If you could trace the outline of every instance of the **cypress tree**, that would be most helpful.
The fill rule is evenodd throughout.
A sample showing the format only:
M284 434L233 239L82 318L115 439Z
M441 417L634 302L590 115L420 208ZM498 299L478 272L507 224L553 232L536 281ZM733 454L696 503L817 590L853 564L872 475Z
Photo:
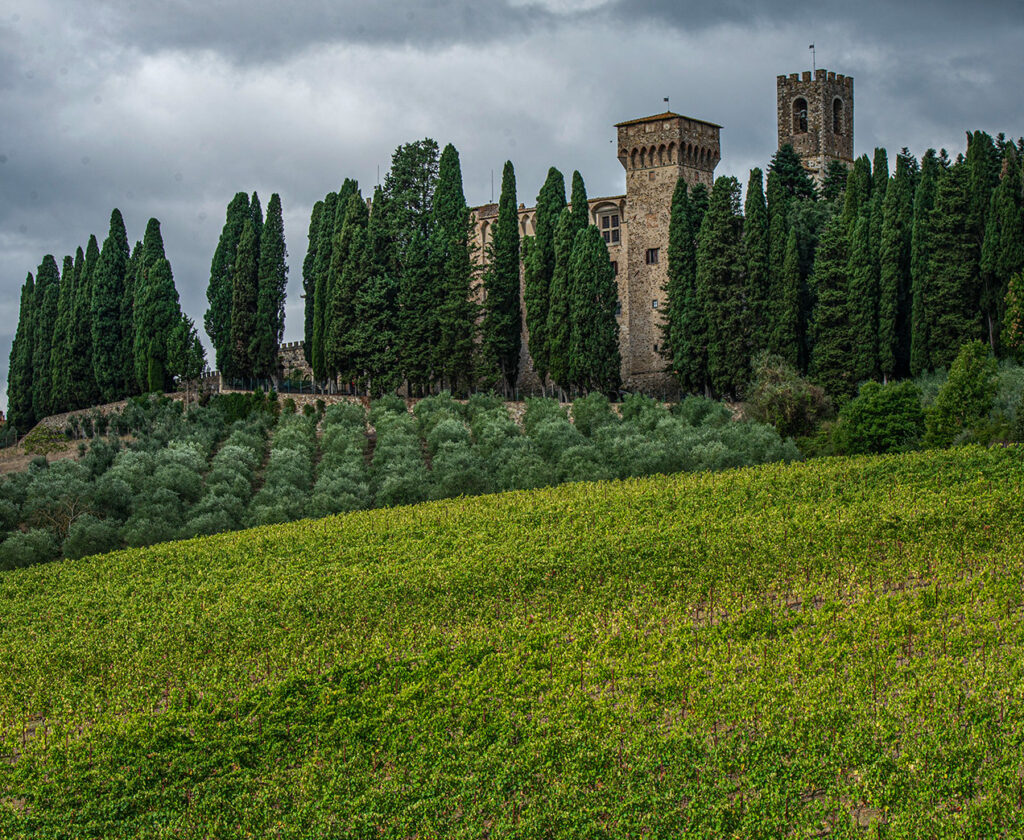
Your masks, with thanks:
M1004 306L1009 279L1024 268L1024 199L1021 170L1014 147L1010 145L1007 150L1003 176L991 197L981 254L982 304L990 345L994 352L1001 351L1000 328L1005 312Z
M137 360L137 368L146 374L140 385L145 391L161 393L172 388L174 371L173 357L174 353L173 338L182 318L178 296L169 261L163 257L156 256L156 250L151 250L155 262L145 267L145 283L140 287L136 303L136 328L141 357L141 361Z
M752 347L754 351L765 348L771 330L769 308L771 301L769 247L769 221L763 185L763 175L760 169L756 168L750 171L744 208L743 237L743 254L745 267L746 295L752 327Z
M858 219L861 214L869 215L868 207L871 196L871 164L867 156L863 155L855 161L854 165L849 172L844 198L842 216L846 229L846 234L848 238L852 236Z
M708 328L708 370L712 387L718 394L738 396L748 379L750 351L749 323L744 300L743 260L741 239L742 219L739 214L740 185L735 178L723 176L716 179L698 238L696 283L699 298L702 303Z
M232 369L236 376L249 377L253 375L253 360L250 354L250 348L256 335L256 317L258 302L259 256L259 241L252 215L245 220L237 251L235 267L232 276L233 287L231 321L232 351Z
M262 231L259 250L257 313L254 338L249 350L256 377L277 379L279 349L284 331L284 311L288 269L286 258L282 208L279 194L273 193L268 205L266 219Z
M767 179L767 208L769 231L768 235L769 249L769 275L772 301L776 296L776 288L782 275L789 230L788 217L788 197L777 172L769 171Z
M121 358L124 395L138 395L143 383L138 379L135 364L134 304L138 293L139 275L141 268L143 248L141 241L137 241L130 254L125 271L124 286L125 292L120 304L121 333L122 337ZM148 370L145 375L148 380Z
M577 384L585 390L599 390L608 394L618 389L621 383L621 359L619 349L619 329L615 314L618 304L617 285L605 242L596 226L589 225L576 234L570 258L570 281L572 288L572 344L571 348L572 372Z
M849 360L852 348L852 341L848 305L849 298L847 277L849 253L845 224L841 215L836 214L824 227L819 242L812 275L817 301L812 324L812 353L810 361L810 373L813 379L829 393L841 399L854 396L856 382L851 375Z
M326 378L325 334L326 322L328 276L333 247L334 223L338 201L338 193L328 193L324 200L313 269L314 281L314 313L310 363L316 382L323 382Z
M361 379L370 393L375 396L392 391L400 382L397 352L397 285L388 268L391 262L385 201L380 186L374 194L362 257L362 280L355 298L355 326L352 336L353 354Z
M769 172L776 172L787 195L796 197L815 198L815 185L804 168L799 156L791 144L783 144L773 156L769 168Z
M992 194L999 182L1002 161L992 137L982 130L967 134L967 148L965 163L969 172L969 182L970 204L968 212L968 228L977 245L979 258L986 227Z
M774 317L769 346L772 353L779 356L796 368L800 354L800 327L801 309L800 304L802 280L800 269L799 252L796 230L791 230L787 238L783 268L775 298Z
M358 194L350 196L344 210L341 227L334 239L327 287L329 296L325 317L325 366L329 376L340 374L350 377L353 372L349 350L350 338L349 334L354 325L354 301L358 288L358 278L363 244L353 247L358 234L365 231L369 216L366 204Z
M53 383L51 361L51 355L60 289L60 276L56 261L52 255L46 255L37 270L35 284L35 308L34 344L32 360L32 403L34 415L38 420L52 413L53 399Z
M254 191L250 199L249 210L249 215L253 223L257 244L261 239L264 220L261 204L258 194Z
M691 226L696 237L698 235L710 202L710 196L707 188L703 183L698 183L691 188L689 201Z
M435 264L428 234L414 228L412 237L405 246L399 281L398 297L399 305L399 351L401 368L412 389L419 394L428 389L433 377L433 343L436 339L432 315L436 302L432 287L436 277Z
M165 326L169 323L163 315L163 309L167 305L163 297L167 294L166 278L161 275L158 279L161 288L154 287L150 275L152 269L159 262L166 259L159 220L152 218L148 222L140 253L136 264L132 321L133 345L133 375L140 391L163 390L165 383L162 378L154 389L150 370L152 358L159 358L160 364L159 373L162 377L166 356L167 333L156 334L157 325ZM173 291L174 307L178 307L178 297L171 278L170 286ZM151 347L155 341L157 345L155 351Z
M554 249L554 236L559 214L566 204L564 178L556 168L552 166L537 198L535 224L535 235L529 249L529 262L525 265L524 296L529 349L535 371L543 386L549 371L547 330L549 290L555 264Z
M848 311L850 320L851 350L849 365L852 381L856 383L873 378L878 368L878 332L879 290L874 269L869 227L871 218L862 214L855 224L849 246L848 275Z
M36 419L32 404L32 365L34 349L35 316L34 311L34 278L30 272L21 290L18 324L10 355L8 379L8 424L23 434L35 425Z
M433 206L433 245L440 273L437 283L439 305L437 309L438 329L434 369L451 389L470 389L473 383L476 313L473 298L474 267L470 251L470 214L464 195L459 155L453 144L448 144L441 154Z
M702 392L707 384L706 361L706 324L703 311L698 304L696 292L696 240L692 219L692 210L687 182L680 176L674 190L670 217L667 280L665 288L668 310L666 321L662 326L665 352L674 373L683 391Z
M312 359L312 354L315 308L315 292L316 280L314 269L319 232L324 206L323 200L319 200L314 205L311 212L308 234L308 243L306 255L303 262L302 275L304 306L304 356L308 364Z
M929 292L927 288L931 213L934 204L939 175L942 170L934 149L929 149L922 158L920 175L915 192L911 241L911 332L910 371L912 376L917 376L933 367L929 342Z
M895 175L887 189L881 210L882 220L878 252L879 262L879 365L881 374L886 381L909 375L910 333L910 262L913 213L913 184L915 161L905 148L897 158Z
M219 371L231 374L231 314L233 291L232 274L237 256L238 244L244 223L250 212L249 197L245 192L238 192L227 206L225 222L212 260L207 295L209 306L204 318L204 325L215 351L215 363Z
M486 354L500 374L504 392L507 397L515 388L518 377L521 346L520 269L520 241L517 204L515 172L511 161L506 161L503 171L501 191L497 218L492 229L493 233L487 267L483 281L485 294L484 301L483 342Z
M51 389L51 410L55 413L67 411L72 407L71 400L70 360L67 355L73 310L73 302L76 291L75 277L76 269L74 260L69 256L64 256L57 305L56 318L52 325L53 329L49 361ZM80 247L77 252L82 256L78 266L79 275L84 257Z
M574 170L572 177L570 201L574 220L574 225L577 232L582 230L590 224L589 203L584 181L578 170Z
M849 171L847 165L841 161L834 159L830 159L827 164L821 188L821 199L832 202L837 202L844 197Z
M575 370L582 369L581 361L572 357L574 324L572 320L573 290L571 284L570 267L576 235L579 231L579 215L566 206L559 215L554 237L555 265L549 289L548 321L546 327L548 338L548 359L550 376L563 391L568 391L573 383Z
M109 232L99 256L93 276L91 307L91 322L94 372L101 399L110 402L124 395L125 387L121 312L122 302L125 297L125 278L128 266L129 250L127 236L119 209L112 212Z
M931 213L929 242L930 250L927 273L928 304L927 309L929 352L934 367L951 365L962 344L979 338L983 335L980 311L979 245L971 225L971 172L969 166L962 162L951 167L939 184L935 196L935 205Z
M201 375L205 367L205 352L194 324L189 318L182 316L173 330L168 351L169 379L181 379L185 386L185 404L187 409L191 383Z
M73 326L69 339L67 354L70 372L72 405L77 408L92 406L99 401L92 362L91 310L92 279L99 256L99 247L95 236L91 234L83 257L81 270L76 279L76 292L73 307L72 322Z

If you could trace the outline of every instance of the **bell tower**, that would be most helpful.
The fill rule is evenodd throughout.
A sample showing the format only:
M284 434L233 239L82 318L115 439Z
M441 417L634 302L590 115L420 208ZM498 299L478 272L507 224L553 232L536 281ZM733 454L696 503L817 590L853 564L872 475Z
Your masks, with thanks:
M800 157L804 167L819 184L830 160L838 160L851 167L853 162L853 111L854 101L853 78L818 68L813 74L809 71L777 76L778 147L789 143Z

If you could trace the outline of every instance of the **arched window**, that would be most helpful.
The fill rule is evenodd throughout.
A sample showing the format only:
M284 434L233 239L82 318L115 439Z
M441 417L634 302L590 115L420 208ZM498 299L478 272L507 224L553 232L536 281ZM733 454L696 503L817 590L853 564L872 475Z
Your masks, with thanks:
M669 163L669 161L666 155L666 145L661 145L658 150L658 165L661 166L665 165Z
M668 163L676 163L676 147L674 142L671 142L668 146Z
M793 104L793 129L794 133L806 133L808 130L808 110L807 101L802 98L797 98Z
M843 135L843 101L839 98L835 98L833 102L833 133L836 135Z

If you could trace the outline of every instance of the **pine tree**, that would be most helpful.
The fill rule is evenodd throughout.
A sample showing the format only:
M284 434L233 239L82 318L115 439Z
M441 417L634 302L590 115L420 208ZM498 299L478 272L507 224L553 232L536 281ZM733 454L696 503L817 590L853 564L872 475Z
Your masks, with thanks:
M367 207L360 194L351 195L345 208L340 229L334 239L327 288L329 296L325 318L325 365L327 374L332 377L340 374L349 379L354 371L349 352L350 332L354 326L354 302L357 291L363 244L355 245L358 235L367 228L369 216Z
M911 329L910 372L913 377L933 368L931 352L929 344L929 314L928 263L929 259L931 212L934 206L941 166L934 149L929 149L921 160L921 171L915 191L911 240Z
M34 344L32 360L32 405L35 418L40 419L52 413L53 399L53 386L51 360L51 352L53 344L53 328L56 320L60 288L60 276L56 261L52 255L46 255L37 270L35 282L35 307Z
M696 237L691 218L692 211L687 182L680 176L674 190L670 216L667 279L665 291L668 306L667 319L662 327L664 338L663 345L671 368L684 392L704 392L707 383L706 360L706 324L703 310L698 304L696 292Z
M570 281L572 288L572 302L571 313L572 327L571 364L575 382L585 390L598 390L608 394L618 389L621 383L621 359L619 349L619 329L615 314L618 304L617 285L605 242L596 226L589 225L576 234L570 260Z
M848 310L850 322L851 352L848 364L853 382L858 383L875 377L878 366L878 332L879 290L874 268L870 236L870 215L861 215L855 224L849 246L848 273Z
M474 268L470 248L470 214L464 195L459 152L449 143L441 154L433 208L433 246L440 271L437 283L439 304L437 311L438 337L434 367L437 373L451 389L468 391L473 385L473 377L476 322L476 307L473 300Z
M815 198L815 190L813 182L803 166L800 158L791 144L783 144L773 156L769 168L769 172L776 172L787 195L791 196L811 198Z
M913 214L913 182L916 163L905 149L897 158L896 171L886 192L881 211L882 220L878 250L879 265L879 365L881 374L886 381L907 376L910 368L910 263Z
M170 263L166 258L156 256L156 250L151 250L147 255L144 247L143 262L151 254L155 261L144 269L145 283L139 287L136 303L136 328L141 358L136 360L137 369L144 372L145 377L140 384L146 392L162 392L172 389L174 370L173 359L174 353L173 338L182 318L178 295L173 279Z
M554 238L555 265L549 289L548 321L546 327L548 339L548 364L551 377L563 391L569 391L574 381L574 368L580 367L579 361L572 357L572 337L574 326L572 319L573 292L570 275L570 267L576 235L580 231L578 215L566 206L559 215Z
M125 278L128 266L129 250L127 236L121 214L116 208L112 213L109 233L105 240L94 272L91 305L91 322L94 372L101 399L108 403L125 395L124 365L121 310L125 294Z
M259 258L259 241L252 215L245 220L237 251L235 267L232 276L233 287L231 320L232 352L232 369L236 376L249 377L253 376L253 361L249 351L256 334L256 317L258 302Z
M316 280L314 269L319 232L324 206L323 200L318 200L312 208L308 232L308 245L302 268L304 308L304 356L308 364L312 359L313 334L315 310L315 292Z
M159 220L152 218L148 222L140 253L135 268L134 299L132 312L133 358L132 374L140 391L163 390L165 383L163 378L163 365L166 361L166 334L156 334L157 324L164 325L169 323L162 313L166 303L163 298L167 293L165 276L158 277L159 288L155 287L150 276L152 269L162 260L166 260ZM155 389L151 379L150 368L153 357L161 362L159 373L160 381ZM173 291L174 307L178 307L178 297L171 278L170 286ZM151 348L155 341L156 349ZM167 272L171 271L168 263Z
M209 306L204 319L204 325L215 351L215 364L221 372L231 375L231 314L233 291L232 274L237 256L237 250L245 220L250 215L249 196L244 192L238 192L227 206L225 222L212 260L207 295Z
M779 356L793 366L797 367L800 355L800 341L801 317L800 304L802 281L800 269L798 244L796 230L791 230L788 235L782 272L776 293L774 310L775 314L769 347L772 353Z
M931 213L929 242L930 248L927 273L928 305L927 310L929 351L932 365L936 367L951 365L962 344L979 338L983 335L980 313L979 245L971 225L971 170L964 162L951 167L939 184L935 196L935 205Z
M483 343L486 354L500 374L504 393L507 397L514 390L518 378L521 343L520 272L520 241L514 168L511 161L506 161L503 172L501 193L497 218L492 228L493 233L484 280L484 300Z
M990 345L994 352L1001 351L1000 326L1004 318L1004 306L1009 279L1024 268L1024 194L1022 190L1022 173L1013 145L1007 149L1003 176L991 197L981 255L981 274L983 286L982 304Z
M746 296L752 327L752 350L756 352L766 347L771 329L771 318L769 310L771 301L769 249L769 220L763 186L763 176L760 169L756 168L750 172L745 201L742 244L745 267Z
M34 304L34 278L30 272L21 290L18 324L11 350L8 374L8 424L22 434L34 426L37 419L33 411L32 398L34 338L35 323Z
M849 361L852 345L848 304L849 300L847 279L849 250L845 224L841 215L836 215L826 225L821 234L814 264L813 279L817 301L812 324L812 353L810 361L810 373L813 379L829 393L842 400L854 396L856 382L851 375Z
M288 269L281 202L279 194L273 192L267 210L267 214L260 239L257 311L254 338L248 353L253 361L254 375L260 378L277 378L279 348L284 332L284 311Z
M554 237L558 216L566 205L564 178L556 168L552 166L537 198L535 224L535 235L529 249L529 261L525 264L524 297L529 350L535 371L542 384L546 381L549 370L547 329L549 289L555 264L554 249Z
M71 256L64 256L57 306L56 320L52 324L52 335L49 361L51 389L51 409L55 414L72 409L71 398L70 361L67 355L73 309L73 301L76 293L75 262ZM80 275L84 255L79 247L78 253L83 255L77 269Z

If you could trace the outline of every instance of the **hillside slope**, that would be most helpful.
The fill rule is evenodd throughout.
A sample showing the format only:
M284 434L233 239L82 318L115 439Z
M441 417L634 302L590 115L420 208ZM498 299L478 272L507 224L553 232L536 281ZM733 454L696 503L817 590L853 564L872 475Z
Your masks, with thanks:
M562 487L350 514L0 574L0 775L0 837L776 837L785 836L988 837L1024 836L1024 459L1020 450L959 450Z

